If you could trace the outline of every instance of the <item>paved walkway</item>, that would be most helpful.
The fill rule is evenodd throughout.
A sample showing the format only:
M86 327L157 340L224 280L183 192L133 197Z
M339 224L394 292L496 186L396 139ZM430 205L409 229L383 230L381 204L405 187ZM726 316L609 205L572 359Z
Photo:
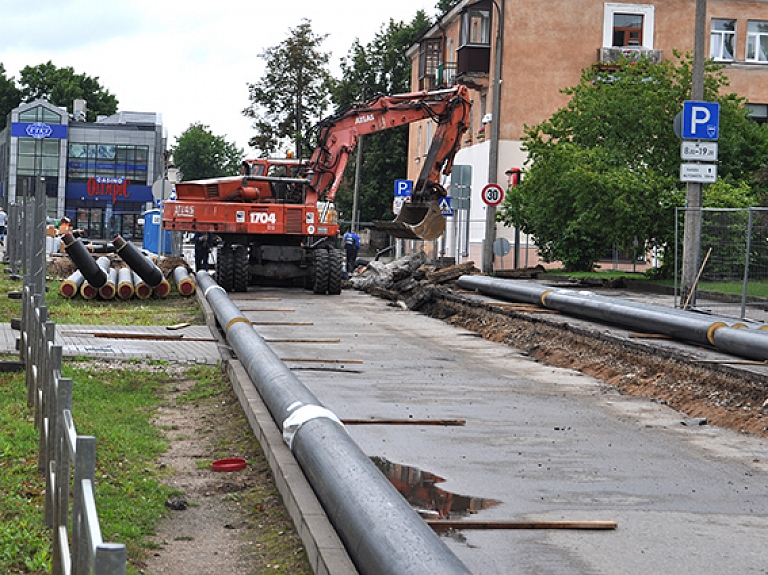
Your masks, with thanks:
M186 364L203 364L214 365L221 361L218 341L212 336L208 326L191 326L177 330L169 330L162 326L111 326L89 325L56 325L55 343L61 345L64 357L81 357L107 359L142 359L164 361ZM10 329L10 324L4 322L0 327L0 353L9 354L17 354L16 341L21 332Z

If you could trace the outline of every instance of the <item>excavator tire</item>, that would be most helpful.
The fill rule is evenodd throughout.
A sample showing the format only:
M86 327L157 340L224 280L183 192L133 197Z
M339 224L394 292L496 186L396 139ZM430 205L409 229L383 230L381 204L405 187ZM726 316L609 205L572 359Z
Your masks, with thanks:
M249 265L248 248L244 245L237 245L234 247L233 258L233 292L246 292L248 287L249 279Z
M342 288L342 269L345 264L345 256L342 249L332 248L329 251L329 263L328 286L328 295L337 295L341 294Z
M314 253L314 265L315 269L313 291L316 294L324 294L328 291L329 268L329 252L325 249L317 249Z
M234 289L234 252L231 245L223 245L218 248L216 263L216 277L217 283L226 291L231 293Z

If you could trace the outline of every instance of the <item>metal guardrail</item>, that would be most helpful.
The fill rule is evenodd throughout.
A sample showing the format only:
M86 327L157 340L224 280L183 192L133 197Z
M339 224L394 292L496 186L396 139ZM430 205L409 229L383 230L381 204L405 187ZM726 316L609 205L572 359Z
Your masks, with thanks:
M45 305L45 216L44 211L34 208L44 197L31 206L25 203L23 213L10 221L19 222L26 231L18 236L24 239L20 249L25 265L20 341L19 345L20 357L25 363L28 407L34 408L34 421L39 433L38 469L46 478L45 523L53 529L52 575L126 575L127 555L125 544L103 543L94 496L96 438L78 435L72 418L72 379L62 377L62 346L54 345L55 323L48 320L48 311ZM73 495L71 505L72 526L69 532L70 488Z

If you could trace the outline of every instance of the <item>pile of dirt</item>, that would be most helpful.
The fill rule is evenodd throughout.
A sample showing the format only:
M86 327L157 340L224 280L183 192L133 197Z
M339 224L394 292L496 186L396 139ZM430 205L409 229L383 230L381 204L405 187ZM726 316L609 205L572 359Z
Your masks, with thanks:
M377 269L371 272L362 269L361 279L353 280L353 286L388 300L401 307L419 311L481 335L487 339L520 349L538 361L558 367L574 369L601 380L625 394L647 397L670 406L702 424L706 423L768 438L768 395L763 377L744 371L736 376L715 364L698 364L681 354L666 353L604 337L598 330L577 329L562 322L548 322L530 314L506 311L484 305L458 294L455 281L460 276L476 272L473 262L439 269L421 263L416 256L405 264L393 262L390 269L400 272L388 274ZM538 271L534 268L515 277L531 277ZM386 281L372 281L365 275Z

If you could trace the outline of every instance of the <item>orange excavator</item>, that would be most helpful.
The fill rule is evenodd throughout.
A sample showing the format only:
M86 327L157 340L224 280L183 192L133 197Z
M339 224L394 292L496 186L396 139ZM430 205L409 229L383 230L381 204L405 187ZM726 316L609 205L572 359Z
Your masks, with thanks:
M376 222L393 237L432 240L442 235L446 223L437 202L447 194L440 182L441 174L450 175L454 157L469 123L470 105L466 86L458 86L450 89L379 97L366 104L354 104L321 121L314 127L316 146L308 160L257 159L244 161L239 176L176 183L176 200L165 203L162 224L165 230L210 233L221 237L216 260L216 280L226 291L246 291L248 286L268 284L278 280L299 282L316 293L340 294L344 256L336 246L339 229L334 199L349 157L361 136L426 119L434 120L437 126L410 201L405 203L394 222Z

